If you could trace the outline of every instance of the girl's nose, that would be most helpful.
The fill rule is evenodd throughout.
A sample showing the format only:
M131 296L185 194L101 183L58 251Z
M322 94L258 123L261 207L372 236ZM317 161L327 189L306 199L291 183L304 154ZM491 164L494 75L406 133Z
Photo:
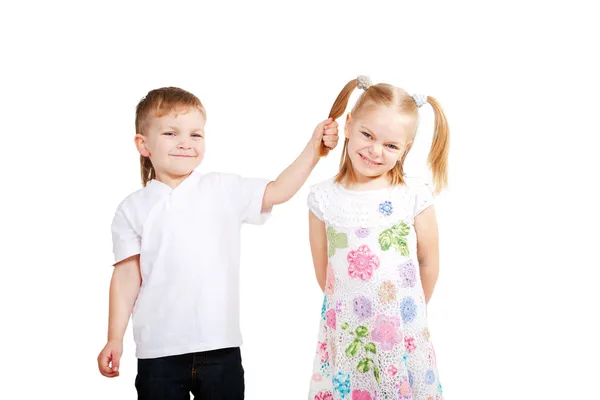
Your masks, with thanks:
M382 145L378 143L373 143L373 144L370 149L370 152L375 156L380 156L382 152Z

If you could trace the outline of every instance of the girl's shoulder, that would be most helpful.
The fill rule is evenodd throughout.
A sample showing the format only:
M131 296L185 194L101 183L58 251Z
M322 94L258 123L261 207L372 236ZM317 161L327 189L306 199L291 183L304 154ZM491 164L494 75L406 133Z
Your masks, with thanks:
M317 183L310 186L310 191L309 196L319 195L338 196L353 198L362 198L388 196L400 196L408 201L411 196L415 196L425 192L433 193L433 187L431 183L424 178L416 176L404 176L404 185L391 186L387 188L363 191L346 189L344 186L336 182L334 177L325 180Z
M332 191L335 185L335 177L330 178L310 186L309 192L307 200L307 204L312 213L318 218L323 221L326 221L325 216L325 205L331 197Z
M428 180L422 177L416 176L404 176L405 185L406 189L415 194L420 193L424 191L428 192L433 193L433 187L432 183Z
M310 186L310 192L324 191L333 189L337 184L335 181L335 177L332 177L317 183Z
M311 210L320 219L332 225L351 227L361 226L363 227L384 225L401 221L412 223L416 215L433 203L433 193L430 185L425 179L417 177L405 177L405 184L380 189L361 191L350 190L335 182L334 177L311 186L308 198L308 205Z
M405 176L404 178L406 187L409 194L409 200L412 212L412 217L415 217L427 208L433 205L435 200L434 187L430 181L421 177L413 176Z

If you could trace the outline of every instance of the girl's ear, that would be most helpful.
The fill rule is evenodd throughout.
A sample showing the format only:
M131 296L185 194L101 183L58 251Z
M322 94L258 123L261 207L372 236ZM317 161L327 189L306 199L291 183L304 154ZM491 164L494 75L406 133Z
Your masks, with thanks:
M150 153L148 149L147 148L147 144L146 137L139 133L135 135L134 141L137 149L140 154L141 155L145 157L150 157Z
M350 137L351 126L352 120L351 122L351 117L350 113L348 113L346 119L346 121L344 129L345 136L348 140Z

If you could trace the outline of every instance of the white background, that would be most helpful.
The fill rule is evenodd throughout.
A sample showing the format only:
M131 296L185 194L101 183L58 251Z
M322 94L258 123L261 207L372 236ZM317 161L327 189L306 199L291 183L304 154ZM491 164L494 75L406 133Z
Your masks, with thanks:
M360 74L438 98L445 110L451 127L450 187L437 201L441 240L441 274L428 312L446 399L600 399L598 327L598 191L598 41L597 14L583 2L528 1L476 2L322 2L169 2L75 2L49 1L1 5L1 175L1 334L0 399L46 398L49 393L63 399L135 399L136 362L131 331L127 331L120 378L109 380L98 373L95 359L105 342L112 257L110 225L117 204L139 186L138 156L133 144L135 105L148 90L169 85L180 86L198 95L208 110L206 171L218 170L274 179L301 151L317 123L326 118L333 101L346 82ZM310 377L322 299L314 277L308 244L306 198L308 186L336 173L341 147L320 163L296 198L278 208L267 226L244 228L242 255L242 326L248 399L305 399ZM425 105L417 143L409 160L408 173L423 174L433 124L431 108Z

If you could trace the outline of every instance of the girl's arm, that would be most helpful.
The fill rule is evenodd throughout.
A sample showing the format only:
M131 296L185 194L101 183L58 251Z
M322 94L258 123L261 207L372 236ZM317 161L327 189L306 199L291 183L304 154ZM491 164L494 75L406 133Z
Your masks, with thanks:
M294 196L302 186L320 159L320 153L322 144L331 149L335 148L338 139L337 132L337 122L329 119L320 123L316 128L310 141L298 158L287 168L281 173L275 181L269 183L266 188L263 198L262 211L267 212L271 210L273 206L286 202Z
M309 237L316 278L321 290L324 291L326 282L326 270L328 262L327 243L327 238L326 234L325 223L316 217L312 211L309 211Z
M115 265L110 285L109 308L108 340L106 345L98 357L98 364L101 374L108 377L114 377L119 375L118 369L122 352L122 341L136 300L141 286L141 277L140 270L139 255L136 255L120 262Z
M433 293L439 274L439 257L438 234L438 227L434 207L430 206L415 217L414 225L417 236L417 255L420 267L420 272L426 303L428 303Z

